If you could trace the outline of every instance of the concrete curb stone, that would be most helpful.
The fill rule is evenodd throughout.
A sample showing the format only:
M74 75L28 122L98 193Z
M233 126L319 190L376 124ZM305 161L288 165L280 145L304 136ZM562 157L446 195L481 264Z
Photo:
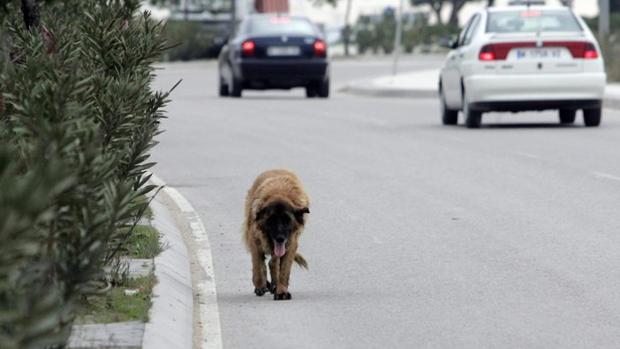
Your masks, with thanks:
M181 232L177 226L174 218L162 199L156 197L151 204L154 214L153 227L162 234L162 241L166 247L162 253L155 258L155 275L158 281L153 290L152 305L149 314L149 320L145 327L142 349L192 348L193 338L193 293L190 266L190 257Z

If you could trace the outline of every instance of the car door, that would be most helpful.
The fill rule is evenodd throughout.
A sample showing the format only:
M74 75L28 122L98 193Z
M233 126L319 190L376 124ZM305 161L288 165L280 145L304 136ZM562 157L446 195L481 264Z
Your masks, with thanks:
M471 26L474 18L472 17L467 23L459 35L457 43L449 53L443 70L441 76L442 82L442 86L448 107L455 109L461 108L461 100L460 93L461 95L460 78L460 60L462 56L461 44L465 41L465 37Z
M456 81L457 85L456 87L455 102L460 107L462 106L463 100L462 82L467 75L471 74L473 66L478 63L478 47L472 44L479 30L481 21L481 14L477 14L472 17L469 28L466 30L464 35L459 43L459 47L457 51L456 66Z
M220 73L220 77L229 84L233 80L235 57L234 57L236 50L236 45L238 45L240 33L243 22L236 24L232 31L224 46L223 46L219 56L218 63Z

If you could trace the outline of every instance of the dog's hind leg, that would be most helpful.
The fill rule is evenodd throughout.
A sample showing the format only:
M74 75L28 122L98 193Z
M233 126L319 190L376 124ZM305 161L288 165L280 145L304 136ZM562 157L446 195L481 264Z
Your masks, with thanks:
M258 296L262 296L269 291L269 286L267 282L267 273L265 263L265 257L264 253L260 252L256 249L251 249L252 260L253 268L253 283L255 287L254 293Z
M274 300L290 300L292 297L288 291L289 281L290 274L294 260L296 254L297 246L293 244L290 245L287 252L284 256L280 258L280 266L278 282L276 288L276 292L274 295Z
M280 268L280 258L273 256L272 256L269 262L271 281L269 286L270 290L269 291L273 294L275 294L277 284L278 284Z

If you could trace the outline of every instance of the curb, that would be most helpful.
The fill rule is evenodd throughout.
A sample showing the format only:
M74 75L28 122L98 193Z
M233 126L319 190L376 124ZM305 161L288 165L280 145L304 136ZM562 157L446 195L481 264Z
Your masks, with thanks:
M606 97L604 101L604 107L607 108L620 110L620 97L618 98L612 98Z
M150 203L155 217L152 222L153 227L160 232L162 243L166 246L162 252L154 258L154 273L157 279L157 283L153 289L151 308L149 312L149 321L145 324L142 348L149 349L159 349L172 348L187 349L192 348L193 328L193 294L190 267L190 257L181 232L176 225L172 213L166 206L163 199L158 196Z
M173 207L174 213L167 211L170 221L170 225L178 232L179 244L183 246L185 253L171 255L174 259L171 265L175 265L188 273L188 284L178 285L183 287L184 293L183 302L178 303L189 306L172 310L178 312L182 312L190 321L177 324L165 310L175 304L162 302L157 307L161 310L156 310L155 300L151 309L152 316L146 326L144 338L144 348L185 348L222 349L222 338L214 270L210 245L207 233L198 213L184 196L175 189L166 185L163 180L152 174L150 181L154 185L163 187L160 194L164 194L162 200ZM161 282L158 272L159 265L156 259L155 264L155 274ZM176 269L170 267L171 276L177 275ZM155 227L161 232L165 229L154 223ZM184 343L182 347L175 338L180 338ZM154 298L159 295L154 288ZM183 259L182 266L177 258ZM180 227L182 232L187 234L182 234L176 227ZM193 306L195 300L197 306L195 310ZM155 217L162 216L156 213ZM184 244L183 235L186 239Z

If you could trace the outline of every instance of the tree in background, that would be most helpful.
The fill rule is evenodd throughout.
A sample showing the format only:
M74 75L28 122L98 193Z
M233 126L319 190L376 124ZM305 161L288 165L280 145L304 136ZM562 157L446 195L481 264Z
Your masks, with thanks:
M458 16L460 12L466 3L471 2L479 2L479 0L410 0L411 4L415 6L423 5L427 5L431 7L436 16L438 24L445 24L441 15L442 11L445 7L446 3L451 5L451 10L449 19L447 24L456 27L459 25L459 20ZM493 4L495 0L487 0L489 5Z
M414 6L426 5L430 6L432 10L435 14L436 18L438 24L443 24L443 19L441 15L444 5L444 0L411 0L411 4Z

